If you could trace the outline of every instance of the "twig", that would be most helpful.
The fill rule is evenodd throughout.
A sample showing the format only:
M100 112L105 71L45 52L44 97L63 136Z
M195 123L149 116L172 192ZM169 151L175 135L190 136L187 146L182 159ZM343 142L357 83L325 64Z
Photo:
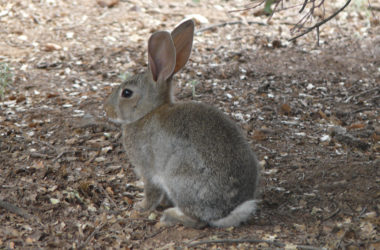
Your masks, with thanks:
M240 21L232 21L230 22L226 22L218 24L211 25L207 27L200 29L196 31L195 32L196 35L208 30L211 30L216 28L223 27L229 25L246 24L251 25L253 24L264 25L262 26L266 25L265 23L261 22L250 21L246 22Z
M118 209L118 207L116 203L114 201L109 195L107 191L99 184L97 185L100 190L104 193L107 198L113 206L114 208Z
M348 103L351 99L356 98L369 93L374 92L374 93L378 91L380 91L380 87L377 87L377 88L366 90L354 95L350 96L343 101L346 103Z
M74 153L78 151L73 150L69 150L67 151L62 151L58 156L54 158L53 162L55 162L65 154L70 153Z
M300 13L302 13L306 6L308 2L308 0L305 0L299 12Z
M40 158L49 159L54 158L54 156L50 156L50 155L43 154L36 152L31 152L30 155L31 157L36 158Z
M248 10L253 9L261 5L266 1L264 0L263 0L257 4L256 5L247 7L243 9L239 9L230 11L227 12L231 13L234 12L238 12Z
M319 47L320 41L320 32L319 27L316 27L317 35L317 47Z
M329 216L323 219L323 221L329 220L330 219L335 216L341 211L339 207L336 211L335 211Z
M84 242L77 248L80 249L84 249L92 239L96 233L97 233L104 227L105 223L100 223L93 231L86 239L85 242Z
M42 144L48 147L56 152L58 152L58 150L53 146L49 143L44 141L36 140L34 141L38 143L38 144Z
M362 217L363 214L367 211L367 207L364 207L358 216L358 218Z
M369 10L374 11L380 11L380 6L376 6L370 5L368 8Z
M122 222L124 223L134 221L142 221L147 223L150 222L155 222L158 220L154 220L145 218L132 218L128 217L130 218L124 218L117 220L118 223Z
M24 209L18 207L8 202L1 200L0 201L0 207L4 208L6 210L27 219L30 219L32 216Z
M167 227L164 227L159 230L149 235L144 237L144 241L145 240L152 238L166 230L167 230Z
M324 248L311 246L303 245L296 245L296 249L300 249L311 250L321 250L326 248Z
M358 97L364 95L368 93L379 91L380 91L380 87L379 87L372 89L363 91L353 96L354 97Z
M273 245L277 247L283 247L286 245L283 243L268 240L252 239L220 239L218 240L208 240L200 241L188 244L186 245L189 247L194 247L200 245L207 244L226 243L230 244L235 243L267 243L271 245Z
M279 242L267 240L255 239L221 239L217 240L208 240L200 241L188 244L186 245L189 247L193 247L204 244L212 244L225 243L229 244L238 243L266 243L270 245L274 245L276 247L282 248L286 246L286 244ZM298 249L315 250L319 250L323 249L323 248L311 246L303 245L296 245L297 250Z
M370 100L370 101L378 99L380 99L380 95L379 95L372 97Z
M268 19L268 22L271 20L275 12L276 12L279 5L279 4L283 2L284 1L278 1L275 6L271 14Z
M375 108L373 107L364 107L353 111L352 113L359 113L365 111L373 110Z
M306 34L310 32L314 29L321 26L327 22L329 21L336 16L348 6L351 1L352 0L348 0L344 6L342 7L337 11L327 18L318 23L313 26L309 28L304 32L299 35L296 36L288 40L291 41L296 40L298 38L305 35Z
M265 147L260 144L255 145L259 148L263 149L264 150L265 150L270 153L274 153L272 150Z

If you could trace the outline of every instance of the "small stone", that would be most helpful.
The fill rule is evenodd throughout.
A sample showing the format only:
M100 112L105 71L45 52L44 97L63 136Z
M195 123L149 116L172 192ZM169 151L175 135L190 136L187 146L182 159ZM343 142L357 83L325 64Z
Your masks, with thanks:
M98 5L104 8L105 7L111 8L115 6L119 3L119 0L97 0Z
M327 134L323 135L320 139L321 142L330 141L331 139L332 138L328 135Z
M44 51L50 52L56 50L60 50L63 48L59 45L54 43L46 43L43 49L44 49Z

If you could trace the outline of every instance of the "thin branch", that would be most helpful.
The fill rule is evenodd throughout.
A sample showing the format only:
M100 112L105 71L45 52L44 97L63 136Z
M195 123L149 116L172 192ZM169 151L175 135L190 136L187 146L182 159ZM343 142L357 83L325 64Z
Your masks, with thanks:
M56 152L58 152L58 150L53 146L49 143L47 142L35 139L34 141L39 144L40 144L44 145L48 147Z
M368 9L372 11L380 11L380 6L376 6L370 5L370 2L369 5Z
M1 200L0 201L0 207L24 218L28 219L32 218L32 215L28 213L25 209L20 208L8 202Z
M272 245L279 248L283 248L287 245L286 244L279 242L267 240L255 239L221 239L217 240L208 240L200 241L188 244L186 245L189 247L194 247L199 245L208 244L212 244L225 243L229 244L240 243L266 243L270 245ZM303 245L296 245L297 249L316 250L320 250L323 248L318 247Z
M54 158L54 156L46 155L48 154L43 154L36 152L32 152L31 151L30 156L34 158L38 158L49 159Z
M110 202L114 208L119 209L117 205L114 200L110 197L107 191L99 184L97 184L97 185L101 192L103 192L106 197Z
M200 29L196 31L195 32L196 35L206 31L221 27L223 27L229 25L247 24L250 25L255 24L262 25L262 26L266 25L265 23L261 22L247 21L249 22L237 21L230 21L232 22L227 22L211 25L207 27Z
M288 7L281 6L281 8L277 9L277 13L278 12L286 10L293 9L297 7L301 6L301 4L294 4L296 5L292 5ZM282 0L281 3L283 2Z
M58 156L54 158L53 162L55 162L65 154L70 153L74 153L78 151L68 150L70 151L62 151L62 152L58 154Z
M271 14L269 18L268 19L268 23L270 21L274 14L276 12L279 5L282 1L278 1L275 6L274 9Z
M239 9L230 11L228 11L229 13L243 11L253 9L263 4L266 0L263 0L257 4L253 6L247 7L243 9Z
M302 13L306 6L308 2L308 0L305 0L299 12L300 13Z
M226 243L230 244L235 243L266 243L270 245L273 245L277 247L283 247L286 245L283 243L281 243L273 241L256 239L221 239L217 240L208 240L200 241L188 244L186 245L189 247L194 247L199 245L208 244Z
M78 248L79 249L84 249L92 239L94 236L96 234L104 227L105 223L100 223L92 232L86 239Z
M329 216L323 219L323 221L326 221L330 219L335 216L341 211L339 207L336 211L335 211Z
M316 27L317 35L317 47L319 47L320 41L320 32L319 27Z
M304 32L299 35L296 36L288 40L291 41L296 40L298 38L305 35L306 34L310 32L314 29L321 26L327 22L329 21L336 16L348 6L351 1L352 0L348 0L344 6L342 7L337 11L327 18L320 22L309 28Z
M369 93L374 93L380 91L380 87L377 87L377 88L366 90L359 93L355 95L353 95L354 98L361 97L359 96L365 95Z
M149 235L144 237L144 240L146 240L154 237L159 234L160 234L164 231L168 229L167 227L165 227L161 228L160 230L158 230L155 232Z

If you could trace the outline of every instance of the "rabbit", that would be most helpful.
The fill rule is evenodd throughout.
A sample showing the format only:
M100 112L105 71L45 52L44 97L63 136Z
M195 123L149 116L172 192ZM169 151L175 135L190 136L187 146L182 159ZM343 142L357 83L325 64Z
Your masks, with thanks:
M104 106L106 114L111 121L121 124L123 146L136 173L144 183L144 200L134 206L139 211L153 211L162 201L168 201L174 206L163 211L160 222L164 226L179 224L194 228L203 228L207 226L220 227L236 226L249 219L256 209L259 174L259 165L255 154L250 147L238 126L219 110L206 104L191 102L174 102L172 90L172 78L188 61L192 47L194 31L194 21L188 20L182 23L171 32L159 31L152 34L148 42L148 69L143 73L134 75L115 88L106 100Z

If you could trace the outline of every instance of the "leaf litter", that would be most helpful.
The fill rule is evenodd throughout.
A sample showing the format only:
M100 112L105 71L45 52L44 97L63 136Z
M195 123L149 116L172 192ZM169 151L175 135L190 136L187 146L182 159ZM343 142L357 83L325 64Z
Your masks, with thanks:
M0 21L2 29L0 44L0 62L9 65L13 72L13 83L7 87L0 105L0 246L4 248L96 248L105 246L131 248L207 248L211 247L236 248L300 247L333 248L359 247L373 249L379 248L379 200L380 132L379 115L380 49L379 27L365 6L351 6L320 30L320 47L315 47L315 36L311 33L293 43L286 42L292 36L289 31L299 18L295 11L275 13L268 24L264 16L254 16L251 11L227 12L241 7L243 3L236 1L165 1L158 3L151 1L42 1L18 0L1 2ZM258 156L262 167L261 195L258 213L247 224L238 228L193 230L178 226L163 228L156 227L162 211L146 214L137 214L132 206L142 198L142 185L135 175L120 142L120 129L103 118L102 101L123 76L141 71L146 65L146 41L153 31L171 28L188 16L195 19L199 31L195 37L193 52L188 65L175 77L177 100L201 101L216 106L241 125ZM335 1L326 6L328 12L338 8L345 1Z

